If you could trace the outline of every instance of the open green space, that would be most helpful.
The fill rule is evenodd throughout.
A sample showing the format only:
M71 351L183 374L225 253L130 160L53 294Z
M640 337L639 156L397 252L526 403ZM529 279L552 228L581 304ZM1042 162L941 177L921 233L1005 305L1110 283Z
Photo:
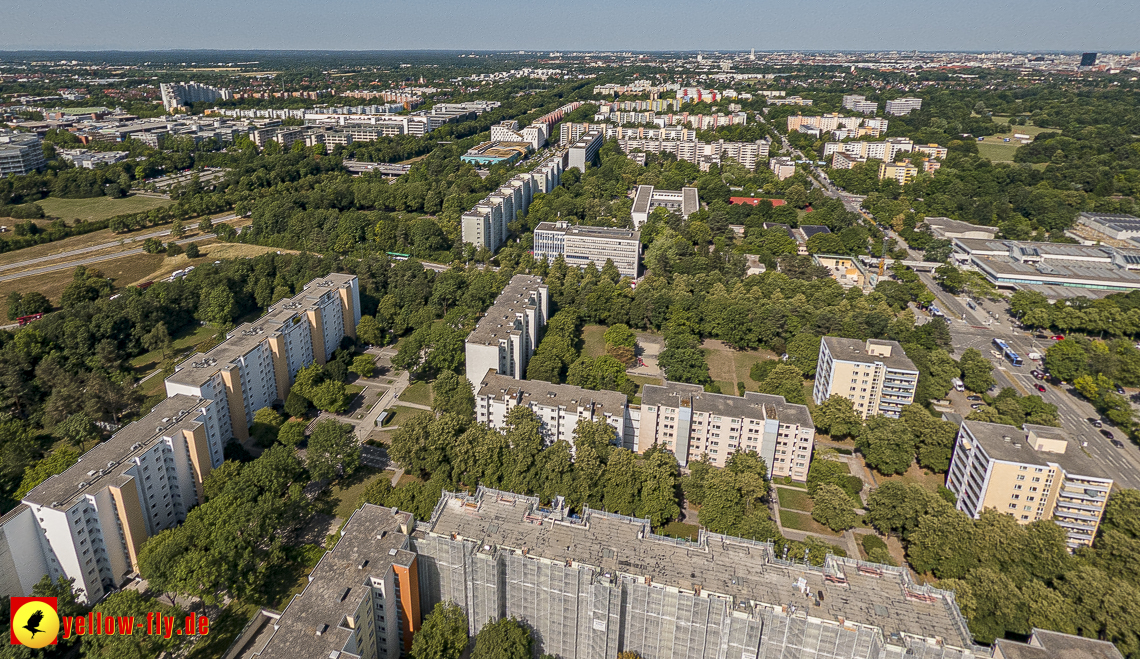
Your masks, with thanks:
M370 483L380 478L392 478L393 472L389 471L380 471L366 466L362 466L348 478L336 483L322 494L316 505L323 511L345 521L359 507L361 495Z
M781 509L780 514L781 525L785 528L790 529L815 533L835 537L841 535L832 531L824 525L820 524L811 518L810 514Z
M782 488L776 488L780 507L811 513L814 505L812 498L805 491Z
M600 325L588 325L583 327L582 332L582 354L592 358L596 358L605 354L605 345L604 334L608 327Z
M399 400L409 403L430 406L431 402L431 387L426 381L419 381L413 383L403 391L399 397Z
M173 347L179 354L181 359L189 348L199 352L204 352L217 344L219 332L215 327L204 325L191 324L178 331L172 338ZM141 377L154 369L162 361L162 354L160 350L155 350L138 356L130 360L130 365L136 369L136 374Z
M393 427L398 426L401 421L407 419L416 414L424 412L423 410L398 405L394 405L386 411L392 413L392 416L384 423L384 427Z
M75 220L92 221L104 220L117 215L147 211L169 205L171 201L166 199L138 196L133 196L116 199L104 196L81 199L67 199L51 197L36 202L47 215L66 220L70 222Z

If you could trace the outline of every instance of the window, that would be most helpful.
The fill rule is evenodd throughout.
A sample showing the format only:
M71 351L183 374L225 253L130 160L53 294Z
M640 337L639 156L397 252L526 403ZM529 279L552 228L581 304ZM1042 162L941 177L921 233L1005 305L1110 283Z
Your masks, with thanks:
M1023 476L1025 475L1018 475L1016 480L1021 481L1023 481L1025 477Z
M1033 477L1032 482L1040 482L1040 477Z

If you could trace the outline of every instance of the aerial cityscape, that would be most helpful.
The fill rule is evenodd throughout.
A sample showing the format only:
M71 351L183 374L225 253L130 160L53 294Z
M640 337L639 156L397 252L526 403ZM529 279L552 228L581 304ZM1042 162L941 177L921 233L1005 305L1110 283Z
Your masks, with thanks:
M130 21L94 16L87 32L40 26L47 8L13 6L0 33L0 367L0 582L10 638L0 658L339 659L1140 659L1140 50L1136 7L1063 8L1002 0L1008 39L988 24L969 34L960 9L883 19L881 34L863 16L805 33L800 50L783 26L713 28L704 16L674 40L661 24L562 31L520 16L517 42L503 35L512 7L442 6L439 25L393 6L390 40L367 41L374 16L326 15L286 2L241 41L249 6L172 27L182 8L123 4Z

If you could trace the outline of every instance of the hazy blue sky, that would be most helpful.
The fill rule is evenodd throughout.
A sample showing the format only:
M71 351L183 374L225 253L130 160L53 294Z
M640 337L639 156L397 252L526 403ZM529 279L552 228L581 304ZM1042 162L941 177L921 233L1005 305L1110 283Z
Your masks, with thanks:
M1134 0L628 0L621 2L582 0L553 3L512 0L181 0L0 0L0 49L150 50L155 49L318 49L343 50L418 49L759 49L1084 50L1140 50L1140 2Z

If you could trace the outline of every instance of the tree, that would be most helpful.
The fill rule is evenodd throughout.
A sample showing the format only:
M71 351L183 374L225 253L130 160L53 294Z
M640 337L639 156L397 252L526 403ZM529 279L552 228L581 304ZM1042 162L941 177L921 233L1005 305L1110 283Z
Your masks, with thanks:
M647 451L644 461L638 465L639 480L641 483L640 502L637 515L650 519L653 526L661 526L673 519L681 512L675 495L679 485L679 467L673 453L657 446L656 450Z
M97 441L101 435L91 418L83 411L71 415L65 420L56 426L53 431L55 435L67 441L76 447L81 447L88 442Z
M157 238L152 237L146 239L143 244L143 251L149 254L156 254L165 250L165 247L161 240Z
M305 431L307 424L303 420L291 419L283 424L277 434L277 441L286 446L293 447L297 446L305 440Z
M86 634L80 638L84 657L108 657L129 659L158 656L173 650L179 644L181 637L172 635L132 633L134 634ZM127 589L113 593L94 607L94 612L102 615L103 619L117 620L124 616L132 617L137 621L145 620L148 613L156 613L166 616L171 616L176 620L182 620L181 611L146 596L136 590Z
M468 623L466 615L458 605L450 602L441 602L436 604L432 611L424 618L422 627L415 634L411 651L411 659L459 659L468 644ZM388 484L387 479L379 480Z
M387 336L383 328L375 317L364 315L358 324L356 330L358 339L366 344L370 345L381 346L386 344Z
M857 436L863 428L862 418L855 412L854 403L850 400L834 393L811 413L817 431L827 434L833 438L851 438Z
M833 531L843 531L851 528L856 525L857 517L853 509L850 496L836 485L828 483L819 486L816 490L813 500L812 518L816 521L827 526Z
M173 238L177 239L183 237L185 233L185 229L183 224L181 220L176 219L171 223L170 233L169 235Z
M506 618L484 625L476 635L474 648L470 659L532 659L532 652L533 640L529 629L513 617Z
M636 361L636 335L627 325L619 323L608 328L604 335L606 346L606 354L628 367Z
M277 441L279 431L284 420L275 410L270 407L265 407L256 411L254 417L254 421L252 425L251 434L259 446L268 447Z
M184 250L182 246L177 243L172 241L173 242L168 243L165 250L167 256L172 257L182 254Z
M161 351L161 355L162 359L166 359L169 355L173 353L173 343L168 331L165 323L161 322L155 324L154 328L147 334L143 338L142 342L144 347L149 351Z
M209 233L213 231L214 227L213 222L211 218L207 216L199 222L198 229L203 233Z
M432 386L432 410L441 413L450 413L469 420L474 418L475 403L473 390L470 382L466 377L446 370L438 376Z
M1088 355L1083 345L1077 340L1070 337L1055 343L1046 350L1045 364L1049 372L1054 376L1066 382L1072 382L1087 370Z
M225 286L204 288L198 310L199 319L224 330L229 327L237 308L236 302L233 293Z
M305 397L294 391L290 391L285 402L284 409L286 413L293 417L302 417L308 412L311 402Z
M841 254L847 251L845 246L840 236L830 233L816 233L807 240L806 247L809 253L814 254Z
M798 368L804 377L810 377L814 375L819 356L821 341L821 337L802 331L787 342L786 351L788 358L787 363Z
M367 378L371 377L375 370L375 357L367 354L362 354L356 356L348 370L362 377Z
M201 256L200 249L196 242L191 242L186 245L185 250L185 254L188 259L196 259Z
M786 364L780 364L773 369L768 376L761 384L759 388L761 393L783 396L787 402L797 404L806 404L806 397L803 390L803 375L799 368Z
M990 361L983 356L979 351L973 348L969 348L963 354L959 361L962 374L963 383L968 390L976 392L986 392L996 384L991 372L993 367Z
M867 465L884 474L902 474L908 469L915 456L915 443L909 429L902 421L880 416L874 416L869 420L865 429L856 440L856 448L863 454Z
M360 446L351 425L340 423L332 419L327 419L317 423L309 440L305 464L314 480L326 480L351 475L360 464Z

